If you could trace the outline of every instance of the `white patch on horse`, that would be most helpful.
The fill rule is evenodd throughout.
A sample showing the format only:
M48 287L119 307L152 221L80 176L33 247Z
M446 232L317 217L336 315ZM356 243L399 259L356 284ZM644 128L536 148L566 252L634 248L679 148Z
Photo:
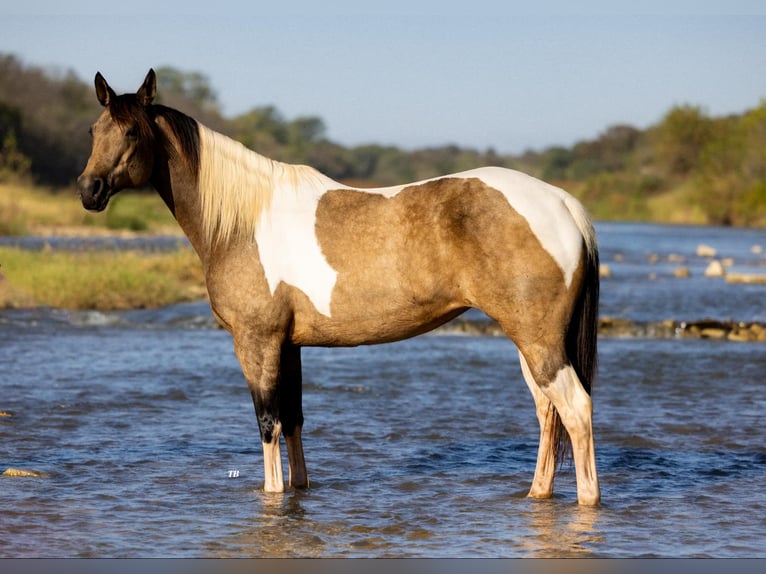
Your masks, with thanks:
M477 177L491 187L503 193L515 211L527 220L531 229L543 247L554 259L564 274L567 287L571 284L572 278L579 264L581 254L583 237L580 224L575 218L582 215L570 208L573 198L563 190L520 172L506 169L489 167L463 172L455 176L464 178Z
M272 296L281 281L300 290L307 296L318 312L329 317L331 313L330 309L331 295L337 279L337 273L327 262L318 243L315 231L316 209L321 193L314 190L288 187L275 189L270 208L264 212L257 227L256 236L260 258ZM343 187L335 183L334 187Z

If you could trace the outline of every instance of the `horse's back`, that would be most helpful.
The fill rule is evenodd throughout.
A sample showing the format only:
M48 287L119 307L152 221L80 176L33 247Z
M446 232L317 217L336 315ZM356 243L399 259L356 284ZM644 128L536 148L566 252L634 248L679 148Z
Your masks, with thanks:
M564 274L564 281L569 284L580 261L583 242L590 243L590 224L584 210L577 200L563 190L520 172L500 167L485 167L391 188L365 190L348 188L325 191L317 206L317 237L331 266L342 265L358 251L366 251L365 260L388 261L386 268L410 270L459 265L470 260L485 265L487 255L493 252L509 261L532 256L536 246L553 259Z

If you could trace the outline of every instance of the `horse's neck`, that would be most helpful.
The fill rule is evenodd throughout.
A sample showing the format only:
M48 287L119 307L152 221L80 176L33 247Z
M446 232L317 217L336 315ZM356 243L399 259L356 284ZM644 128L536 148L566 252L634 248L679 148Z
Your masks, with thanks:
M201 223L197 176L194 172L195 166L188 162L177 138L165 122L157 121L166 143L158 149L155 161L155 169L152 184L171 212L184 233L202 260L204 265L207 258L207 247Z
M160 161L161 169L167 166L167 177L159 177L155 185L205 265L211 244L226 245L235 237L255 237L256 226L264 213L283 204L274 194L282 194L289 199L287 207L294 207L295 202L308 204L326 189L343 186L310 167L275 162L245 148L240 144L199 124L198 156L196 163L188 160L188 152L181 149L181 144L168 125L161 122L160 127L171 147Z

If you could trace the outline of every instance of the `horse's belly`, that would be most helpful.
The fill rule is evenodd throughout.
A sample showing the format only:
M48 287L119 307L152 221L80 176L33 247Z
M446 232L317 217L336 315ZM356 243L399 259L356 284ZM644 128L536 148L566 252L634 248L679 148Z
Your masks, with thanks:
M396 341L416 336L437 328L467 310L467 306L445 305L438 307L426 307L414 306L410 308L382 309L371 309L364 315L341 315L328 317L316 315L302 319L300 315L296 315L293 327L292 342L304 346L351 346L377 344Z

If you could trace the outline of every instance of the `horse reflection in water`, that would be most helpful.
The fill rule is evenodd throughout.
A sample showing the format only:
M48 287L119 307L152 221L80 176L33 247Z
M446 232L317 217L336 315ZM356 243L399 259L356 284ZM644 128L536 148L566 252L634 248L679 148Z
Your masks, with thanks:
M266 492L281 492L285 489L279 442L284 433L288 456L289 484L296 489L310 486L302 446L301 348L305 346L353 346L396 341L426 332L475 307L495 319L518 348L523 376L534 399L541 435L530 497L550 498L557 464L570 440L576 473L578 502L591 506L601 501L594 452L590 390L596 371L596 336L599 280L597 243L593 227L582 205L564 191L516 171L488 167L388 188L360 189L340 184L310 167L285 164L265 158L174 109L154 104L157 77L151 69L137 93L118 96L99 73L95 79L96 96L105 109L92 127L93 151L78 182L83 207L102 212L114 194L125 189L153 185L173 214L202 261L212 311L219 323L233 335L235 351L253 398L263 448Z

